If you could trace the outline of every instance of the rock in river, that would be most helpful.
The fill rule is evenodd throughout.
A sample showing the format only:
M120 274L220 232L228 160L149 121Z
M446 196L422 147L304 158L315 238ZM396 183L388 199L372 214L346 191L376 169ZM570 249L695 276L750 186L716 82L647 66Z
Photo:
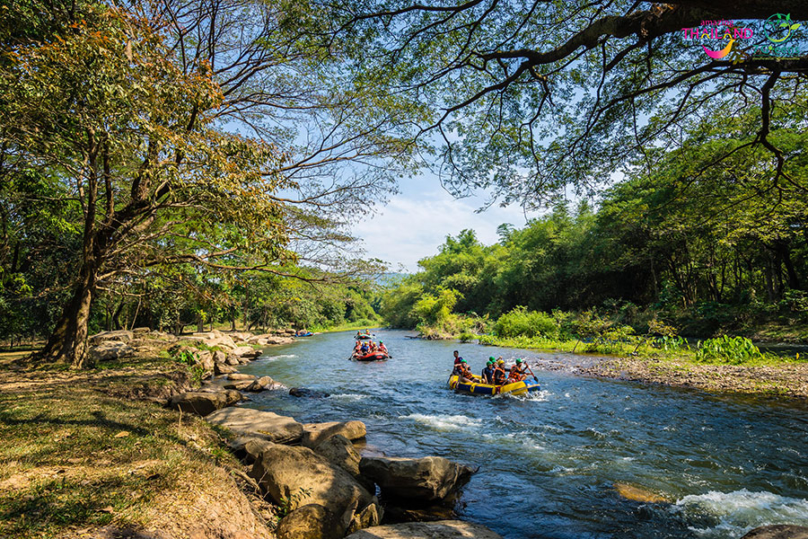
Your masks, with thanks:
M741 539L808 539L808 527L789 525L773 525L771 526L765 526L753 529L748 533Z
M278 443L293 443L299 441L303 433L303 426L292 418L278 415L274 413L244 408L227 408L211 414L205 418L209 422L229 429L235 433L244 437L254 437Z
M346 539L502 539L500 535L480 525L454 520L445 520L436 522L422 523L411 523L377 526L356 532L346 537Z
M287 446L276 444L267 444L254 464L251 474L276 503L288 503L292 510L310 504L320 505L335 514L343 530L347 529L356 515L377 500L346 471L332 464L308 448Z
M400 458L365 457L361 459L360 466L361 475L371 480L380 486L383 495L388 498L424 501L441 500L466 483L475 471L467 466L455 463L444 458L432 456L418 459Z
M288 392L292 396L298 397L317 398L326 398L330 396L330 394L320 391L304 388L293 388Z
M301 444L307 447L312 448L331 437L339 434L352 441L366 437L366 426L360 421L348 421L346 422L334 422L305 424Z

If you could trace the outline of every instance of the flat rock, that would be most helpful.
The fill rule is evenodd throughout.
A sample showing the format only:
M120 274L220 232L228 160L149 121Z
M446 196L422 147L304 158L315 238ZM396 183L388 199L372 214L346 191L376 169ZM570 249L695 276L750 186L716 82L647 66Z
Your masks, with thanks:
M234 373L227 376L227 379L233 381L242 381L247 380L251 381L256 379L255 375L238 373Z
M742 539L808 539L808 527L789 525L773 525L756 528L744 535Z
M378 484L386 498L425 501L442 500L466 483L474 472L471 468L440 457L431 456L418 459L403 458L363 457L360 463L360 471L362 476Z
M92 344L96 344L107 341L116 341L127 342L133 340L133 332L126 330L116 330L114 331L107 331L99 333L90 337L88 341Z
M341 539L344 535L344 528L335 514L327 508L317 504L309 504L292 511L280 521L276 531L277 539Z
M341 435L351 441L360 439L366 436L366 425L360 421L349 421L347 422L333 422L305 424L303 436L301 440L302 445L312 448L331 437L337 435Z
M206 417L209 422L229 429L238 435L258 438L277 443L293 443L299 441L303 433L303 426L292 418L278 415L271 412L262 411L246 408L230 408L217 411Z
M188 392L172 397L169 401L168 406L177 409L190 413L195 413L201 416L206 416L216 411L237 403L244 399L238 391L222 390L220 391L202 391Z
M376 526L365 529L351 534L345 539L502 539L500 535L483 526L456 520L446 520L434 522L410 523Z
M233 383L223 385L224 389L237 390L241 391L245 390L253 384L253 380L240 380L242 381L237 381Z
M308 504L321 505L336 515L342 529L347 529L354 517L369 505L376 502L375 498L344 470L330 463L322 457L305 447L270 444L264 448L254 465L250 474L276 503L286 503L293 510Z
M258 350L256 350L250 346L236 346L231 352L235 355L239 357L257 358L262 353Z

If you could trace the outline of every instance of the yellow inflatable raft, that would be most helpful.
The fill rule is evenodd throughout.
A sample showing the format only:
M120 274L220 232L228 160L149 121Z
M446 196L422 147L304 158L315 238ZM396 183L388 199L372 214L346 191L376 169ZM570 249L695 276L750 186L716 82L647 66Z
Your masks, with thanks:
M468 383L466 382L458 382L458 375L452 375L449 379L449 387L456 391L476 395L497 395L502 394L523 395L540 390L540 386L537 381L528 379L519 382L509 383L500 386L480 383L477 381ZM480 380L476 376L474 380Z

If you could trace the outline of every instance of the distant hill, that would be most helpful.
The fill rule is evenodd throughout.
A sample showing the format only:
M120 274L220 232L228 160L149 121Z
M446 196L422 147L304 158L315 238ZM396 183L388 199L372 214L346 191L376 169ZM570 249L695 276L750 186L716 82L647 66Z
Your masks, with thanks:
M391 272L380 275L376 279L376 283L381 286L386 287L396 286L399 282L409 275L408 273L396 272Z

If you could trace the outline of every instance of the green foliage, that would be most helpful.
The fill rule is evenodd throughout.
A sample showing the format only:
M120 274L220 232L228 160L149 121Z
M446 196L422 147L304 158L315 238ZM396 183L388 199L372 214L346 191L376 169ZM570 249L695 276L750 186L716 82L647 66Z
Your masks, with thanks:
M542 312L529 311L523 306L518 306L509 312L501 316L494 325L493 331L495 335L502 337L516 337L520 336L533 337L538 336L553 339L558 338L560 328L557 320L552 316Z
M751 340L743 337L730 337L726 335L721 337L707 340L699 345L696 351L695 359L700 362L707 363L719 363L740 364L761 358L763 354Z

